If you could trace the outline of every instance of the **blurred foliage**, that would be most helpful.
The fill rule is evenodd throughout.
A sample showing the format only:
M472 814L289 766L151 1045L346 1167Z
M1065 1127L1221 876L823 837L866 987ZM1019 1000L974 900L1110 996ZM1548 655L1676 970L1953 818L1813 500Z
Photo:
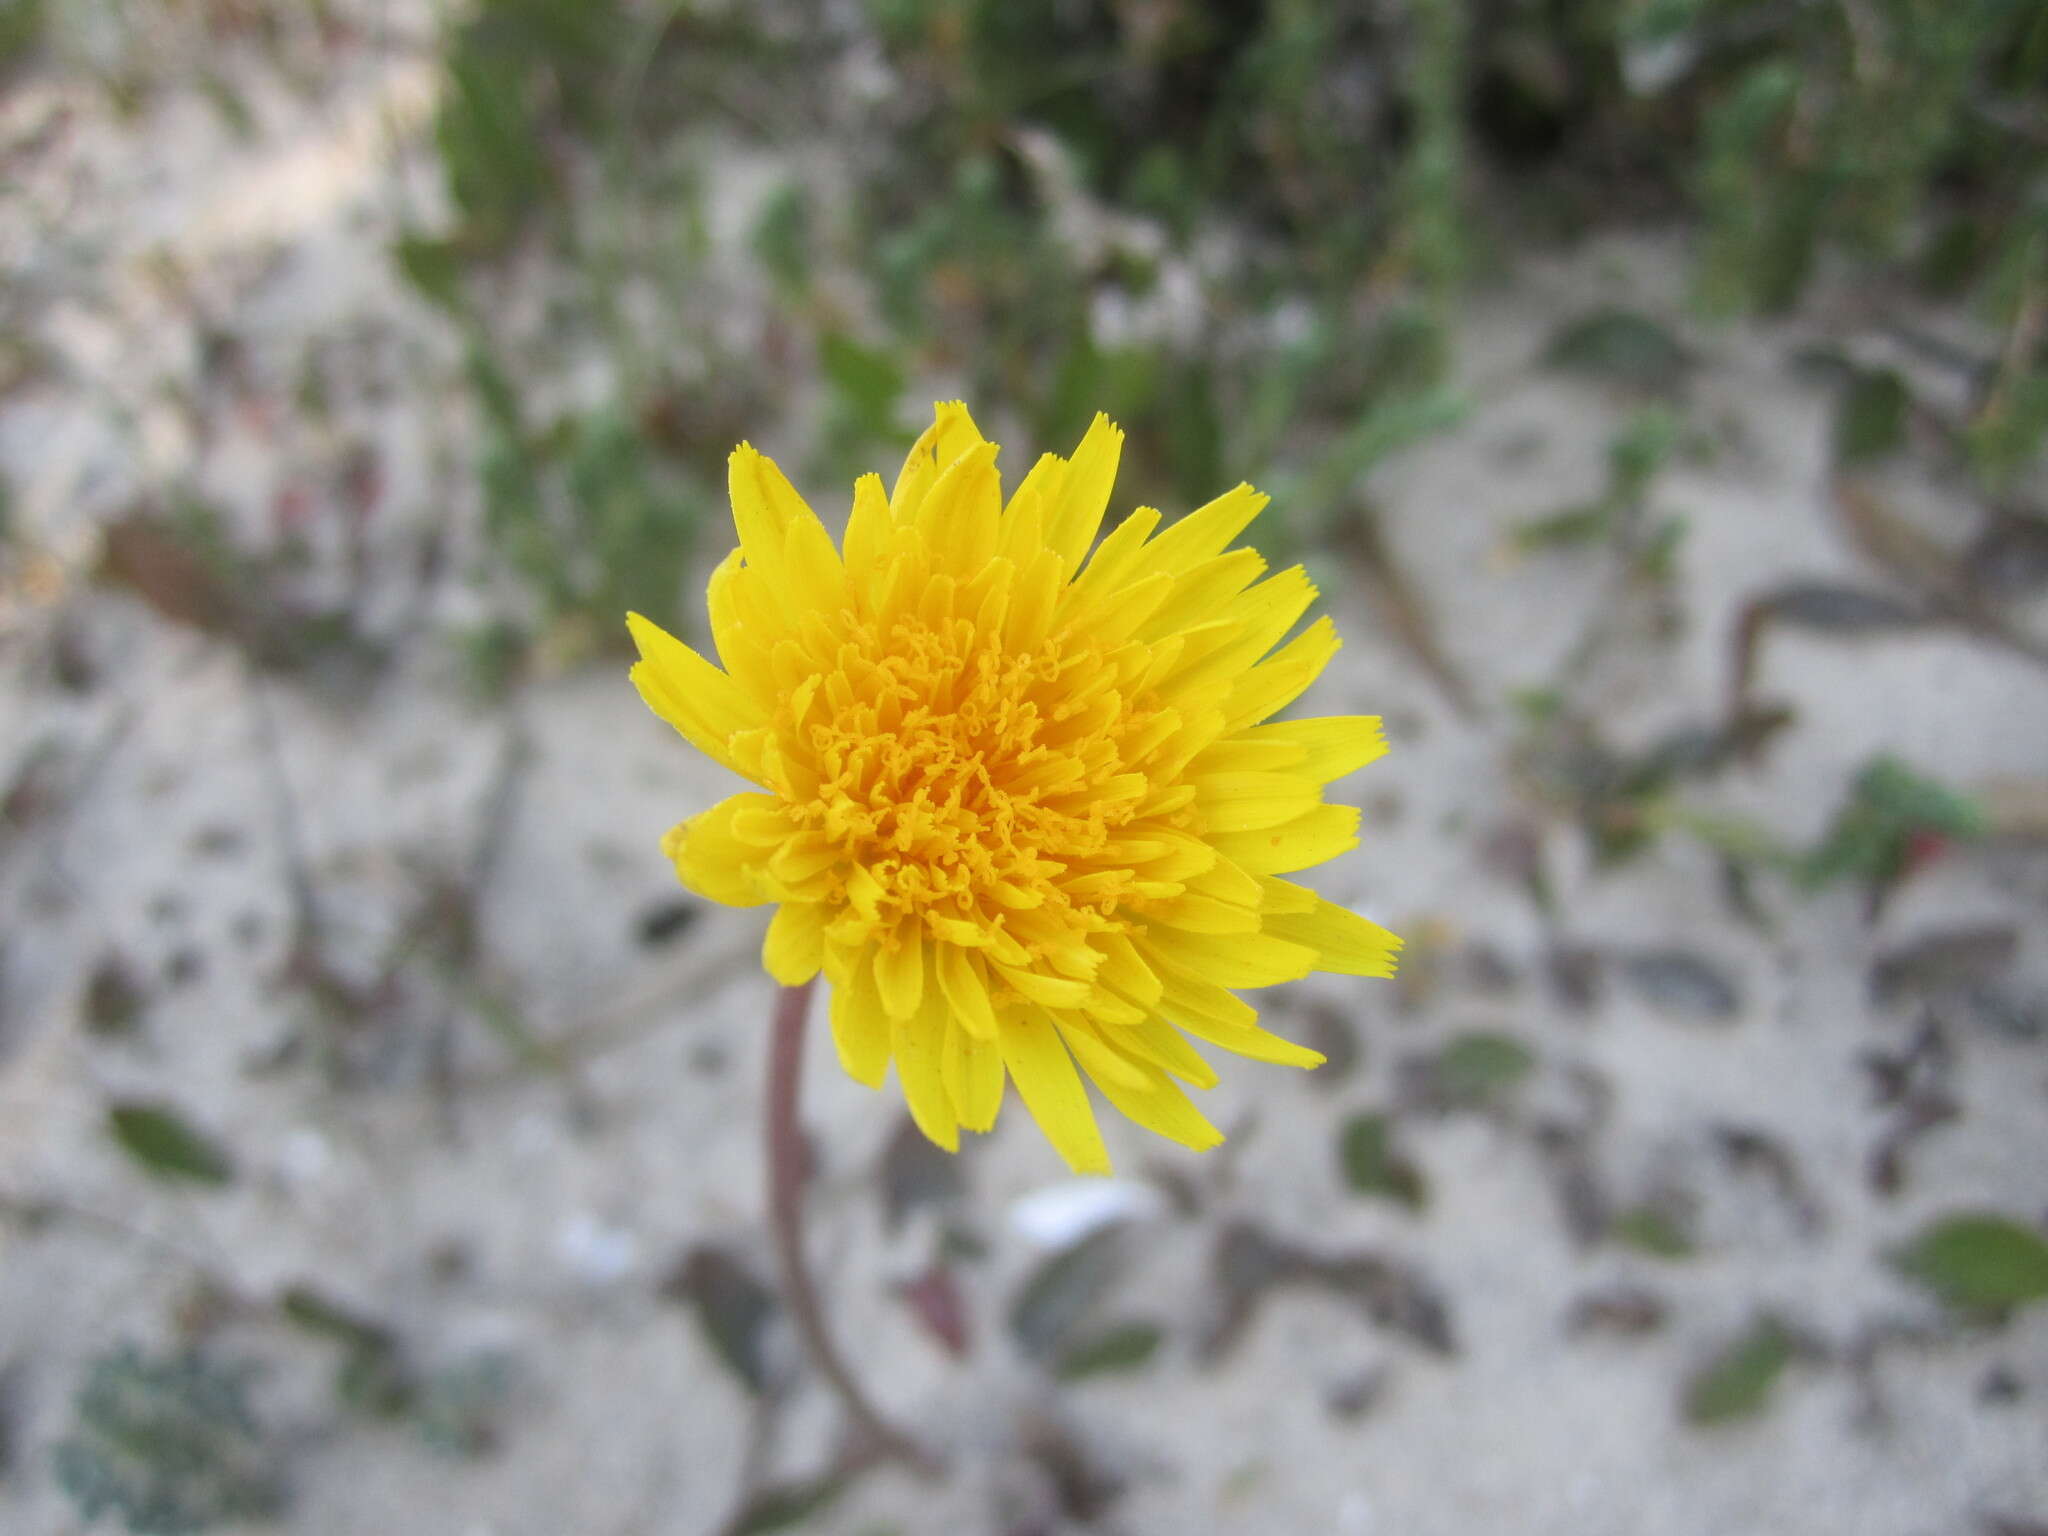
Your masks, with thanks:
M1608 484L1594 501L1568 506L1517 526L1511 540L1519 551L1593 543L1626 543L1651 576L1663 576L1683 534L1683 524L1671 520L1650 529L1641 528L1646 494L1679 442L1681 418L1662 405L1651 405L1636 411L1610 445Z
M92 1362L78 1396L73 1428L53 1451L57 1480L88 1522L113 1512L138 1536L181 1536L219 1523L274 1513L282 1500L277 1471L248 1403L248 1370L226 1367L191 1352L155 1360L124 1344Z
M1973 840L1984 833L1983 811L1970 799L1917 773L1895 759L1882 758L1871 763L1858 775L1823 839L1802 857L1796 873L1805 884L1816 887L1840 881L1861 881L1877 887L1887 886L1909 871L1914 861L1931 855L1945 842Z
M472 371L484 417L481 475L486 530L498 555L535 597L539 619L578 652L590 647L576 625L621 623L627 611L667 612L675 605L705 493L688 471L662 463L647 437L613 405L561 417L540 431L525 422L511 378L480 346L472 354Z
M1714 1425L1749 1418L1764 1410L1783 1371L1796 1355L1798 1340L1779 1319L1767 1315L1757 1318L1744 1333L1729 1343L1688 1381L1681 1403L1686 1420L1697 1425Z
M1999 482L2028 464L2048 430L2048 91L2048 13L2021 0L1875 0L1795 6L1748 0L1415 0L1364 9L1279 0L1243 5L881 0L831 14L606 0L480 0L447 35L445 92L435 133L457 222L442 238L406 240L397 256L422 293L464 317L483 357L473 379L492 437L481 469L494 541L551 626L568 617L611 635L621 602L672 609L685 529L706 512L725 449L785 424L809 435L815 483L836 488L902 446L924 379L994 410L1036 447L1065 445L1103 408L1129 430L1124 487L1133 500L1191 506L1241 476L1289 490L1266 537L1284 544L1328 535L1357 512L1357 480L1383 450L1457 416L1440 386L1462 278L1509 244L1594 231L1623 208L1700 221L1699 295L1714 310L1789 306L1823 258L1838 253L1884 280L1969 299L1995 331L1956 441L1984 477ZM512 387L535 388L547 367L508 350L491 270L544 253L564 272L549 324L589 321L616 369L611 400L533 437ZM1690 354L1655 323L1617 309L1560 334L1551 360L1668 400L1682 387ZM1850 458L1894 442L1897 405L1880 378L1845 430ZM753 200L742 273L716 259L706 204ZM762 158L781 168L758 198L730 168Z
M1492 1032L1478 1031L1458 1036L1444 1047L1434 1062L1434 1083L1445 1102L1456 1105L1484 1104L1497 1099L1517 1087L1536 1066L1536 1057L1526 1045L1510 1036Z
M110 1107L107 1127L118 1145L141 1166L157 1177L218 1186L231 1182L234 1167L227 1153L173 1110L157 1103L128 1102Z
M1422 1171L1395 1146L1390 1118L1381 1113L1361 1112L1348 1117L1340 1129L1337 1146L1340 1166L1348 1189L1360 1195L1386 1198L1417 1212L1423 1209L1428 1202L1428 1186Z
M2010 1218L1994 1214L1968 1213L1945 1217L1929 1225L1894 1258L1901 1272L1932 1289L1947 1304L1966 1311L2002 1312L2048 1298L2048 1241L2036 1230Z
M1096 1375L1126 1372L1140 1368L1152 1358L1164 1336L1162 1328L1154 1322L1136 1320L1112 1325L1097 1333L1074 1340L1064 1349L1054 1364L1055 1375L1061 1380L1072 1381Z
M0 0L0 76L33 51L39 40L45 20L45 0Z
M1644 1204L1618 1213L1607 1226L1607 1236L1617 1243L1652 1257L1669 1260L1689 1257L1695 1250L1694 1242L1675 1214L1655 1204Z

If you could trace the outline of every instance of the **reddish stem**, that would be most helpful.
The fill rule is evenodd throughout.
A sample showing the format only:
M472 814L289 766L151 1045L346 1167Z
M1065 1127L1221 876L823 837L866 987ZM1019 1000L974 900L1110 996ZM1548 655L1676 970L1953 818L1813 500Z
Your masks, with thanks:
M928 1475L939 1470L932 1456L907 1435L888 1423L869 1402L832 1343L809 1271L803 1244L803 1201L807 1172L807 1152L798 1117L804 1031L812 983L781 989L773 1020L767 1089L766 1136L770 1221L785 1301L798 1328L805 1352L839 1397L851 1421L858 1450L865 1455L898 1460Z

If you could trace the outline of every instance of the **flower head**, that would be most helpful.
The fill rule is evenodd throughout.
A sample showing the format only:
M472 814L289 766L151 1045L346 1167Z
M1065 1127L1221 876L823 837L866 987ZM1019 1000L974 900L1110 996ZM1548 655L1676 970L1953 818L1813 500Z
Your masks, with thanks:
M1008 1080L1074 1170L1109 1168L1082 1074L1133 1121L1196 1149L1222 1141L1175 1080L1208 1088L1216 1075L1187 1036L1260 1060L1312 1068L1324 1058L1265 1030L1235 990L1297 979L1312 970L1390 976L1400 940L1284 876L1355 847L1358 810L1323 802L1323 786L1385 751L1373 716L1270 721L1316 678L1340 645L1327 617L1282 643L1317 594L1298 566L1269 577L1255 550L1228 547L1268 500L1243 484L1162 530L1159 512L1141 507L1099 542L1123 435L1099 415L1070 460L1045 454L1004 504L995 457L962 404L941 404L889 493L873 473L858 480L841 549L773 463L745 444L730 457L730 491L740 544L711 577L707 604L721 668L637 614L628 618L641 658L631 677L649 706L700 750L757 785L672 829L663 844L686 887L722 904L776 906L763 949L767 971L784 985L829 978L832 1034L846 1071L877 1088L893 1059L915 1123L941 1147L994 1124Z

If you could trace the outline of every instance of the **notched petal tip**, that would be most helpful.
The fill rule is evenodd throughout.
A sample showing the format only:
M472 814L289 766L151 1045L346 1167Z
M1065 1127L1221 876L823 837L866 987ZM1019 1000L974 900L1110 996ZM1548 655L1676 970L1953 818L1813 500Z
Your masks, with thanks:
M674 640L672 636L660 626L636 611L629 610L625 617L625 623L639 655L644 659L650 659L650 651L663 640Z

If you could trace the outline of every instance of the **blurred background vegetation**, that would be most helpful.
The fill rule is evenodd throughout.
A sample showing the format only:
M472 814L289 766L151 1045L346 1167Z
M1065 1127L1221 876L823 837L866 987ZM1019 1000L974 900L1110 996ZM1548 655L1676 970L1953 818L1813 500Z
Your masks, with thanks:
M716 511L722 456L739 435L772 436L791 412L815 449L811 483L839 486L906 443L933 383L1001 409L1033 444L1069 443L1099 407L1129 429L1128 482L1137 501L1188 506L1241 477L1280 491L1274 540L1325 535L1360 469L1459 413L1444 367L1464 293L1515 253L1622 225L1698 224L1694 286L1703 311L1784 311L1823 264L1852 266L1873 311L1914 289L1957 298L1980 315L1988 345L1970 360L1967 405L1940 424L1952 461L1995 491L2038 454L2048 418L2048 10L2025 0L1390 0L1376 4L1178 0L866 0L864 7L714 7L607 0L482 0L447 27L447 91L434 127L455 219L399 248L409 278L464 323L488 441L479 470L498 547L550 620L579 615L608 637L627 602L672 610L684 530ZM594 336L617 363L615 396L566 416L538 407L531 384ZM1599 364L1652 369L1670 343L1646 320L1621 314L1577 341ZM714 266L705 224L735 178L751 179L750 271ZM502 298L547 271L547 313L508 328ZM766 304L766 332L736 334L720 318Z
M480 679L507 679L536 640L556 660L623 645L622 608L676 612L693 529L721 519L722 457L741 436L809 444L806 484L837 487L905 446L935 392L1001 405L998 425L1036 446L1071 443L1097 408L1128 428L1126 484L1136 501L1183 507L1242 477L1277 493L1267 543L1312 545L1355 524L1346 492L1376 459L1458 419L1465 402L1445 373L1464 298L1517 255L1622 227L1691 229L1693 292L1704 315L1785 312L1824 268L1847 269L1868 313L1931 294L1969 308L1981 345L1948 358L1966 381L1961 405L1929 411L1897 379L1848 372L1865 457L1883 452L1911 424L1935 433L1940 461L1998 495L2038 458L2048 422L2048 15L2035 0L882 0L761 6L668 0L477 0L440 9L442 88L432 132L445 190L392 252L406 279L460 324L482 447L473 466L494 561L522 599L471 638ZM252 109L208 59L104 47L104 33L157 8L129 0L0 0L0 68L22 68L45 42L93 57L117 106L140 101L156 72L196 71L225 120L253 132ZM1660 391L1683 352L1647 317L1613 312L1560 343L1560 359ZM294 33L344 28L334 7L181 0L160 8L213 33L289 51Z

